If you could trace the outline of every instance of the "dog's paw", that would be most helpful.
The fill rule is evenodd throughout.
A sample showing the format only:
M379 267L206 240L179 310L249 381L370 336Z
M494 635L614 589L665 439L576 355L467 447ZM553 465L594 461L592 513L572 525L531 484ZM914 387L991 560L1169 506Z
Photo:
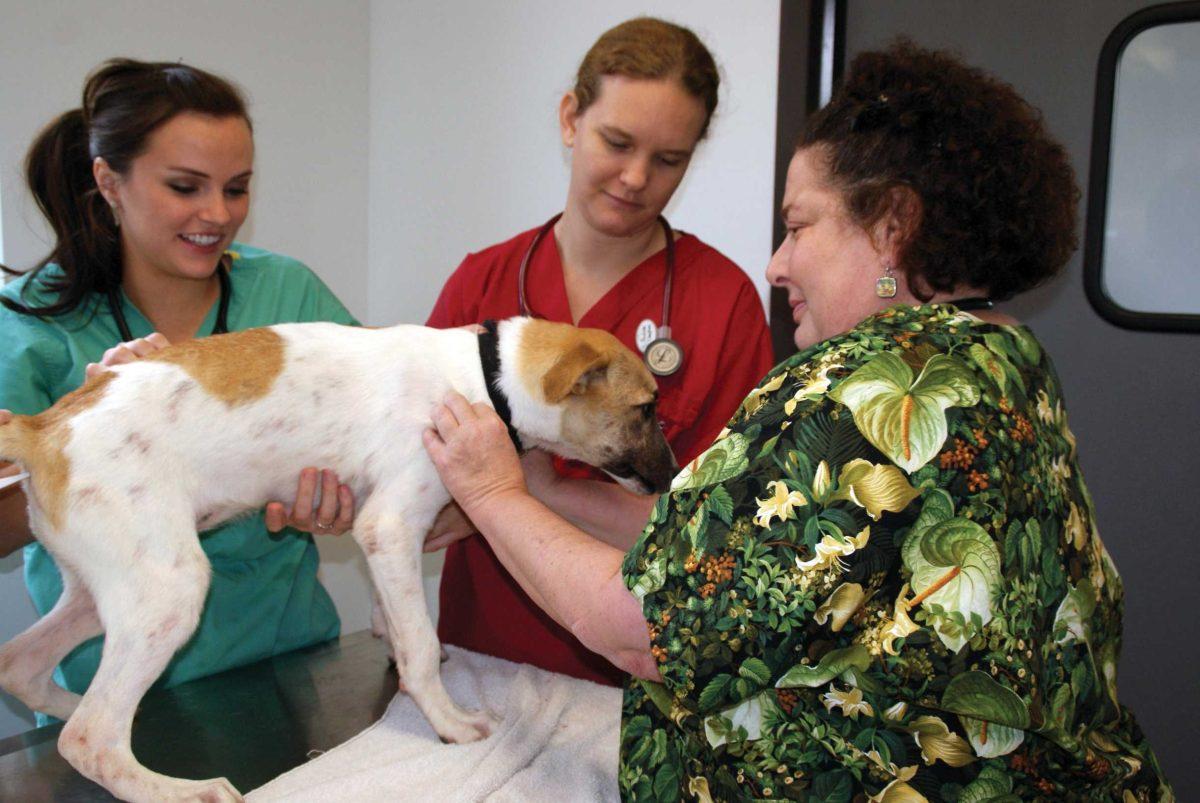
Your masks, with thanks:
M463 710L460 715L455 717L439 734L443 742L463 744L482 740L487 738L499 724L499 720L484 710L475 711L469 710Z
M485 739L493 733L500 723L499 719L486 710L479 710L477 711L470 711L466 720L469 725L477 735L472 741Z
M177 799L189 803L244 803L244 798L232 784L225 778L217 778L203 781L190 782L183 795Z

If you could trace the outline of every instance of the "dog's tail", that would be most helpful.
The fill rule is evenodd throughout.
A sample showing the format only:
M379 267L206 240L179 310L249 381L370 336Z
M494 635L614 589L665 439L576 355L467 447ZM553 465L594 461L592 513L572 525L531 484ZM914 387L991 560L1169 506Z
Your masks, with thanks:
M25 463L31 452L36 436L36 430L30 426L31 417L25 416L15 416L3 410L0 414L0 461L5 461L21 464Z

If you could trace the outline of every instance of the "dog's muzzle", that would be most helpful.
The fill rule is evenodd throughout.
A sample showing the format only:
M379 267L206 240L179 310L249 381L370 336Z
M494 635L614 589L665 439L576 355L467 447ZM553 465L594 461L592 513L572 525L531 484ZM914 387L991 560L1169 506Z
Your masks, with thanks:
M660 494L669 490L671 483L679 468L672 459L667 465L650 468L636 466L627 462L606 465L602 467L604 471L615 478L624 482L630 489L642 494Z

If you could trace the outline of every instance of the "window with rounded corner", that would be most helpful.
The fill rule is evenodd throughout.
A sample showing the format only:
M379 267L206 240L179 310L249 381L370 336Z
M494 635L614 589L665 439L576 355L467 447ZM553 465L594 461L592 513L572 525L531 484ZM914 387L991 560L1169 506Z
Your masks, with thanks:
M1084 256L1085 286L1089 300L1104 318L1124 328L1165 331L1200 331L1200 2L1180 2L1146 8L1121 22L1107 39L1099 61Z

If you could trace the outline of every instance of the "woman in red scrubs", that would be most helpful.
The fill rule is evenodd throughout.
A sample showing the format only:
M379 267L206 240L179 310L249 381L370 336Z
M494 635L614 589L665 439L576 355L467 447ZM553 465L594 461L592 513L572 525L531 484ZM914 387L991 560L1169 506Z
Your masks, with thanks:
M711 54L690 30L654 18L637 18L605 32L582 59L574 87L559 104L562 141L571 151L570 181L564 210L550 221L482 251L468 255L443 288L427 325L444 328L525 314L609 331L638 353L655 339L671 340L662 350L648 349L659 387L658 416L680 465L692 459L711 443L744 397L774 362L758 292L740 267L693 235L672 230L661 214L682 179L717 105L719 75ZM427 551L448 546L441 584L439 634L443 642L601 683L620 684L623 674L550 619L530 600L454 505L443 512L427 543ZM524 461L530 487L548 506L597 537L624 550L632 546L648 517L656 498L633 495L590 468L532 453Z

